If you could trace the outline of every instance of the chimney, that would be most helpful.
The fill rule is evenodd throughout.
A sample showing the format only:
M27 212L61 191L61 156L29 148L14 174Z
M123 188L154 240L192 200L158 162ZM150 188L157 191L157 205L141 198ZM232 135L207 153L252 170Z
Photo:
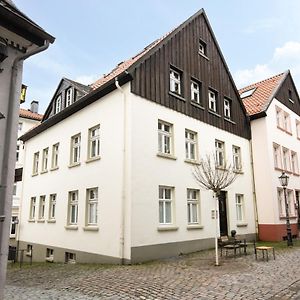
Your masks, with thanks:
M39 102L34 100L31 102L30 111L34 113L38 113L39 103Z

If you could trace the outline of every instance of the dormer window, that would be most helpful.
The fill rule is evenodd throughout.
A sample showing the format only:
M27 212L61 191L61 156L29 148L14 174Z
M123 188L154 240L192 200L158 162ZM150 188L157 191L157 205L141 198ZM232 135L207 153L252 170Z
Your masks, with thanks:
M73 92L72 87L71 87L67 89L66 92L66 107L70 106L72 104L73 100Z
M207 56L207 47L206 43L202 40L200 38L199 42L198 51L200 55Z
M60 112L62 107L61 108L62 102L62 98L60 94L59 96L57 96L55 103L55 114L59 113Z

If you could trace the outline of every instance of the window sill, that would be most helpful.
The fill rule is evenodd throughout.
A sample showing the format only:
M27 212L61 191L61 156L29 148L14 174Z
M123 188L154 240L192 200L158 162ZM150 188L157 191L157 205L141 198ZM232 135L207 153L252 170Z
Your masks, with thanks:
M52 168L51 167L50 171L54 171L59 169L59 167L57 166Z
M66 224L65 229L70 230L78 230L78 226L76 225L67 225Z
M92 231L96 232L99 231L99 227L97 226L86 226L82 228L84 229L82 230L87 231Z
M82 165L81 164L81 162L76 162L78 163L73 163L68 166L68 168L72 168L78 166Z
M195 224L191 224L187 226L187 230L204 229L203 228L205 227L203 225Z
M41 219L37 220L37 223L45 223L45 220L44 219Z
M233 170L234 173L239 174L244 174L244 171L243 173L242 169L238 170Z
M279 172L285 171L283 169L276 167L273 168L277 171L281 171Z
M48 170L44 170L39 173L42 174L48 173Z
M169 91L169 95L170 95L182 101L186 101L185 98L180 95L175 93L176 92Z
M53 262L54 260L54 258L52 257L47 257L46 256L45 261L49 262Z
M32 257L32 252L30 250L29 252L25 252L25 255L29 257Z
M289 216L289 219L297 219L297 216L293 215L294 216ZM279 219L282 220L286 220L286 216L280 216Z
M30 176L34 177L38 175L38 173L34 173Z
M187 163L196 165L200 165L200 161L196 160L188 159L183 160Z
M200 104L192 100L191 101L191 105L192 105L200 109L205 110L205 108Z
M47 219L47 223L56 223L56 220L52 219L48 220Z
M84 162L88 163L99 160L102 158L99 156L95 156L97 157L89 158Z
M173 156L175 155L161 153L157 153L158 158L159 157L175 160L177 160L177 157Z
M234 125L236 125L236 122L235 122L230 119L226 117L224 117L224 120Z
M247 227L248 225L248 223L237 223L236 226L239 227Z
M178 229L178 227L176 226L171 226L173 225L167 226L169 225L163 226L165 225L161 225L156 229L159 231L177 231Z
M33 223L35 223L35 219L28 219L28 222Z
M300 176L300 174L298 173L293 173L294 176Z
M204 54L200 52L197 53L204 58L209 61L209 58Z
M221 118L221 114L220 116L217 112L214 111L209 109L208 112L213 115L218 117Z

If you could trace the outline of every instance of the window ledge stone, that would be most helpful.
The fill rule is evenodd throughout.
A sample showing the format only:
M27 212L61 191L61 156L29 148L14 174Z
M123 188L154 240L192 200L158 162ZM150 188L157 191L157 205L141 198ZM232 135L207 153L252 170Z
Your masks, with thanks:
M101 157L100 156L96 156L96 157L89 158L84 162L89 163L95 161L97 161L101 159Z
M187 226L187 230L202 229L205 227L203 225L195 224L190 224Z
M70 230L78 230L78 226L76 225L67 225L66 224L65 229Z
M204 54L198 51L198 54L204 58L209 61L209 58Z
M226 117L224 117L224 120L232 124L236 125L236 122L235 122L230 119Z
M248 223L237 223L237 225L235 226L240 227L247 227L248 225Z
M86 226L82 228L84 229L82 230L87 231L92 231L96 232L99 231L99 227L97 226Z
M54 258L52 257L47 257L46 256L45 261L49 262L53 262L54 260Z
M168 226L161 225L156 229L159 231L176 231L179 229L177 228L179 227L170 225Z
M47 220L47 223L56 223L56 220L54 219L49 219L51 220Z
M44 170L39 173L42 174L48 173L48 170Z
M205 110L205 108L203 106L192 100L191 101L191 105L192 105L200 109Z
M169 91L169 95L173 96L178 99L182 101L186 101L186 99L180 95L175 93L176 92Z
M37 220L37 223L45 223L45 220L44 219L41 219Z
M59 167L57 166L52 168L51 167L50 171L54 171L59 169Z
M198 160L188 159L183 160L187 163L198 165L200 165L200 161Z
M157 153L158 158L159 157L175 160L177 160L177 157L173 156L175 155L161 153Z
M37 222L34 220L36 219L28 219L28 222L33 223Z
M239 170L233 170L234 173L239 174L244 174L243 170L241 169Z
M30 176L34 177L38 175L38 173L34 173Z
M68 166L68 168L72 168L78 166L82 165L81 164L81 162L77 162L79 163L73 163Z
M210 109L208 109L208 112L213 115L218 117L221 118L221 115L220 115L216 112Z

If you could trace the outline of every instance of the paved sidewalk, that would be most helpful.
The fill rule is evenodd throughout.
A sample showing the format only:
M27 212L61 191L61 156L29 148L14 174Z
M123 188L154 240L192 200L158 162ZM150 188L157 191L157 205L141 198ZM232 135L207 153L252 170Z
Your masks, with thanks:
M199 299L273 299L277 300L294 299L300 299L300 248L277 250L275 262L271 257L268 262L260 260L256 261L254 254L233 258L223 258L219 267L214 267L214 251L206 251L167 260L138 265L128 266L75 265L55 264L35 264L31 267L26 266L20 270L17 266L9 267L7 283L5 290L5 299L97 299L113 300L122 299L159 299L182 299L186 300Z

